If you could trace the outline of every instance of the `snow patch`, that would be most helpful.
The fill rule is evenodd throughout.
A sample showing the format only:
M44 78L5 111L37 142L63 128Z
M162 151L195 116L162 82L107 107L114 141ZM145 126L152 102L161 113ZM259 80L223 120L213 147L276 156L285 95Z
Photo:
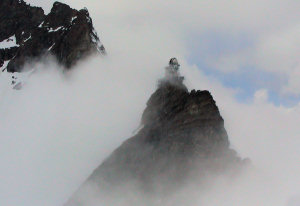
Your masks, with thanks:
M63 28L63 26L61 26L55 29L51 28L50 28L49 32L55 32Z
M24 39L24 43L31 39L32 37L30 33L30 37L28 37L25 41Z
M44 20L38 27L38 28L42 28L42 27L44 23Z
M16 42L16 38L14 34L12 37L11 35L11 37L7 39L2 41L1 43L0 41L0 49L4 49L14 47L19 46Z
M47 50L49 51L54 47L55 43Z
M11 60L7 61L4 61L4 63L0 68L1 71L6 68L8 64L10 61Z
M72 24L74 20L77 19L77 16L73 16L75 17L72 17L71 22Z

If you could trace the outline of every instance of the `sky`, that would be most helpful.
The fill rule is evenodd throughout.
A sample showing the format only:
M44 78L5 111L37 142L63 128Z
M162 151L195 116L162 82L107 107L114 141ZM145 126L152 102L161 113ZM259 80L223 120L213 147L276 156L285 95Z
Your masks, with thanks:
M297 206L300 194L299 177L300 171L299 160L300 84L298 80L300 76L299 63L300 41L297 37L300 31L300 2L291 0L226 0L204 1L195 0L181 1L140 1L136 0L122 1L110 0L96 1L63 0L76 9L87 7L93 19L93 23L108 54L106 58L94 58L77 66L66 83L56 70L58 66L53 63L36 66L49 68L36 76L22 93L2 93L0 127L3 132L0 147L2 159L8 166L0 171L2 175L8 176L7 183L10 187L0 187L0 194L8 191L11 197L20 196L20 201L42 205L57 205L65 200L103 159L138 127L140 116L150 95L154 91L157 79L163 76L163 69L170 57L177 57L181 65L181 72L189 89L209 90L214 97L225 121L225 125L233 148L243 157L249 157L259 172L251 183L247 181L243 182L243 190L248 196L241 195L241 200L252 205ZM26 2L43 7L48 13L54 1L25 0ZM6 200L13 205L20 205L17 200L1 197L0 201ZM11 155L11 151L18 151L16 155ZM26 174L27 180L19 173ZM21 182L21 190L16 190ZM267 195L259 194L267 191ZM28 184L32 189L28 191Z
M269 0L255 1L244 0L240 1L234 0L230 1L220 0L211 2L190 0L184 3L180 1L146 1L142 3L134 0L122 3L113 0L108 4L104 2L77 2L65 0L65 2L77 8L88 7L92 14L110 18L117 18L123 16L128 25L137 28L152 25L166 28L175 33L185 50L184 56L188 63L197 65L206 75L212 75L220 81L224 86L240 90L236 97L240 102L252 101L256 90L265 89L269 95L269 101L276 105L293 106L300 101L300 83L296 80L300 77L298 57L299 53L299 43L298 35L300 31L300 15L297 10L300 6L298 1ZM50 10L53 1L42 2L31 0L29 2L36 5L43 5L46 11ZM107 32L100 28L103 33Z

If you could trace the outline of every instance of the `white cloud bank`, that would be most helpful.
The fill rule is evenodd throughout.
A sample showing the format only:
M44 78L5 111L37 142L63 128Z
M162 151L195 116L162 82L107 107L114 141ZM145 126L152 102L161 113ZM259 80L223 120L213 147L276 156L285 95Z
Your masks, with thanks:
M251 40L248 46L221 54L208 53L204 63L223 72L233 72L241 69L245 66L252 66L263 71L269 71L285 80L279 85L281 94L296 95L300 95L300 85L298 79L300 78L299 67L299 33L300 15L298 11L300 7L300 2L291 0L240 0L228 1L224 0L208 1L189 0L184 2L172 0L160 1L140 1L136 0L124 1L110 0L112 1L83 1L63 0L61 1L69 4L78 9L87 6L95 20L98 30L103 31L101 36L108 39L112 36L112 32L107 26L116 28L120 27L139 31L141 28L158 30L167 29L175 35L183 45L193 34L216 33L230 38L234 45L234 38L246 37ZM34 0L26 0L31 4L43 6L48 13L54 1L49 1L41 2ZM203 45L203 52L211 46L209 45Z
M286 27L292 28L299 18L298 13L299 4L295 1L219 1L210 2L196 1L183 2L175 1L129 1L125 2L115 1L73 1L65 1L75 8L88 7L100 36L108 51L108 55L105 59L94 58L80 65L67 77L56 71L57 67L53 64L44 66L45 70L33 76L21 92L14 91L2 93L0 111L0 158L1 166L0 175L3 180L0 184L0 205L50 205L61 205L100 162L125 139L129 137L138 124L141 113L149 96L154 90L156 80L163 75L163 69L169 57L176 56L181 61L182 71L190 88L209 89L215 97L225 121L232 145L242 156L250 158L259 172L244 181L239 183L235 190L227 190L222 187L215 187L219 195L210 198L208 193L208 204L229 205L264 205L281 206L286 205L290 198L300 194L299 183L300 179L299 156L299 117L300 105L289 108L268 104L268 95L264 89L257 91L254 102L247 104L238 103L234 97L236 91L226 88L212 77L204 75L196 66L188 65L185 58L187 54L186 39L190 30L202 31L208 29L235 33L242 31L252 32L257 39L267 38L252 49L267 52L247 53L251 59L260 59L254 55L260 56L272 54L274 46L297 50L293 45L284 41ZM290 60L273 59L275 67L284 62L297 63L293 55ZM49 7L50 1L40 3ZM288 35L287 40L297 41ZM283 72L279 66L275 72ZM267 65L269 60L258 64ZM240 199L225 199L233 196ZM221 194L226 191L227 196Z

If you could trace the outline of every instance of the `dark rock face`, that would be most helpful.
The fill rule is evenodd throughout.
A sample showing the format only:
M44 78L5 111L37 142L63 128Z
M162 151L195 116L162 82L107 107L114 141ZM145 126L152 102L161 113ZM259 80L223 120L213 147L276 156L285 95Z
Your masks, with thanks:
M51 54L57 58L59 62L66 68L71 68L79 60L95 52L99 52L105 55L105 50L98 37L93 27L92 20L86 8L78 11L69 7L68 5L57 2L55 2L51 11L48 15L45 15L42 8L34 7L28 5L22 0L0 0L0 44L14 38L17 44L12 47L0 49L0 67L3 66L4 61L9 61L7 68L7 72L21 72L25 63L29 60L39 60L41 56Z
M126 141L109 156L93 173L66 205L68 206L89 205L85 200L86 190L96 190L91 199L99 199L100 202L114 194L109 202L111 205L119 197L123 197L125 193L129 190L127 186L134 184L135 189L134 193L138 192L151 194L153 200L158 197L165 197L173 193L188 181L190 177L195 176L200 177L200 183L204 179L206 175L221 174L231 171L232 168L240 168L244 165L244 161L237 156L235 151L229 148L230 145L226 131L224 127L224 122L213 98L208 91L189 91L183 83L183 78L178 74L177 69L170 65L167 69L166 77L160 81L157 89L151 96L144 111L141 122L142 127L138 133Z

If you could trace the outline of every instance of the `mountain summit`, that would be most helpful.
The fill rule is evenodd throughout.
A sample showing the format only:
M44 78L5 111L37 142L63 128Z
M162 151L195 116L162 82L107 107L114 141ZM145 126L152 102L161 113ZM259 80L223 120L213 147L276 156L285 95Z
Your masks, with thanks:
M0 0L0 68L2 71L6 70L11 73L24 71L24 63L32 61L40 61L42 56L52 54L65 69L69 69L79 60L93 53L105 54L105 49L100 40L93 26L92 20L86 8L78 11L65 4L59 2L55 2L49 14L45 16L43 9L38 7L33 7L27 4L22 0Z
M134 197L146 194L151 197L151 205L156 205L157 201L161 202L168 196L173 194L190 181L195 181L199 184L206 179L207 175L215 175L233 172L232 168L241 168L245 161L238 157L235 151L231 149L227 134L224 125L224 121L212 96L208 91L193 90L189 92L183 82L184 78L179 74L179 64L176 58L172 58L166 68L166 76L159 81L157 90L152 94L143 113L141 121L141 128L136 135L128 139L107 158L92 174L72 197L65 206L93 205L92 201L104 202L108 205L119 205L118 201L134 201ZM197 177L196 180L190 177Z

